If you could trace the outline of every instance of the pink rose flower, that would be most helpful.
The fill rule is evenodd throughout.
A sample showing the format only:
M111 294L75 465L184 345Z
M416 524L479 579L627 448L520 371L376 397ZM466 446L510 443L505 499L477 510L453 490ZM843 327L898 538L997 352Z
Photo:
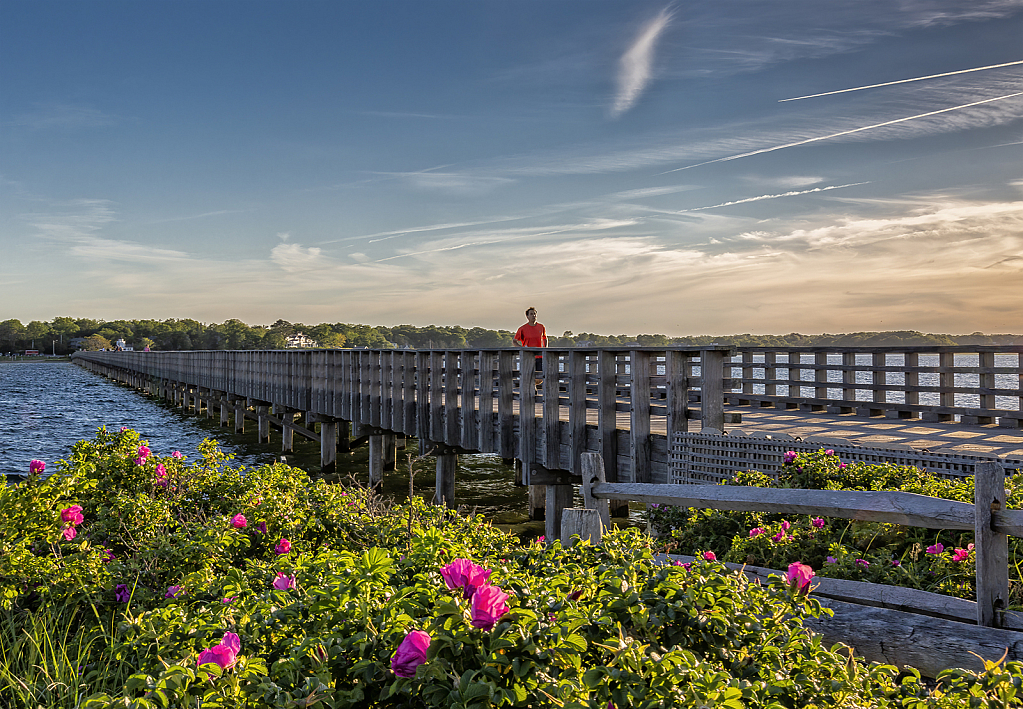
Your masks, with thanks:
M781 530L788 532L787 531L792 527L791 523L786 520L783 520L780 526Z
M812 519L811 523L814 528L820 529L825 526L825 522L822 518L818 517Z
M486 630L491 630L504 614L510 609L506 602L510 596L499 588L494 586L484 586L477 589L471 600L471 623L474 627Z
M289 576L279 572L272 583L273 588L279 590L285 590L295 588L296 584L296 580L295 576Z
M464 598L471 599L478 588L488 584L492 571L477 565L466 559L455 559L449 564L440 568L440 572L449 590L463 589Z
M45 461L38 460L32 460L30 463L29 470L30 474L36 475L44 472L46 467Z
M417 667L426 661L427 653L431 640L430 635L423 631L414 630L407 634L392 656L391 668L395 675L405 678L411 678L415 677Z
M765 528L757 527L749 530L749 538L753 538L760 535L766 532Z
M75 538L77 533L75 527L69 523L62 531L63 538L67 541L71 541Z
M799 562L795 562L789 565L786 577L789 584L801 592L808 591L810 582L814 575L813 569L809 566Z
M828 449L824 451L824 455L827 456L833 456L836 452L832 449Z
M197 667L206 664L216 664L224 670L230 669L236 662L236 658L240 651L240 639L236 634L228 632L224 636L222 642L200 653L197 660Z
M787 451L784 455L784 463L789 464L795 461L797 454L795 451Z
M711 551L706 551L702 553L702 559L709 561L716 561L716 555Z
M871 565L870 564L869 562L863 559L862 559L857 558L855 563L863 568L867 568Z
M240 514L234 515L231 519L231 523L234 528L245 528L247 525L247 520L244 515Z
M167 590L165 594L165 598L175 598L181 592L183 596L182 587L179 585L171 585Z
M290 541L286 538L281 538L277 544L275 548L275 554L280 555L288 554L291 550L291 545Z
M964 548L955 548L952 559L953 561L958 562L966 561L969 557L970 550Z
M785 533L784 531L780 531L780 532L772 537L773 542L780 542L784 540L785 538Z
M840 463L839 465L839 469L844 469L848 467L848 464L846 463Z
M61 510L61 521L75 525L83 523L84 518L82 514L82 507L78 505L73 505Z
M172 452L171 456L175 459L179 459L183 458L183 456L181 452L176 450Z
M894 567L901 567L901 561L897 559L892 559L890 564Z
M944 547L942 543L937 543L933 545L926 548L926 552L929 554L936 555L940 554L944 551Z

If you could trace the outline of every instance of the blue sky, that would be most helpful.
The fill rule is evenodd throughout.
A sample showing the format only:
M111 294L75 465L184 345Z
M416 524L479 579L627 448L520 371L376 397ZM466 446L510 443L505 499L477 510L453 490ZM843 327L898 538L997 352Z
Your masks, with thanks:
M0 319L191 317L200 320L449 324L514 329L532 304L551 332L714 334L916 329L933 332L1023 332L1023 0L815 0L714 0L706 2L510 2L106 1L2 0L0 18Z

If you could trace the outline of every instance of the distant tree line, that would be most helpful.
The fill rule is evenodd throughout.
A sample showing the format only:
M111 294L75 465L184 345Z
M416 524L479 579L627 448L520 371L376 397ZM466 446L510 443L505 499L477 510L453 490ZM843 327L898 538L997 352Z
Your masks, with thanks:
M119 339L138 350L229 350L284 349L287 336L301 333L315 340L320 348L366 347L371 348L494 348L514 346L512 332L477 327L400 325L392 327L340 323L302 324L279 320L271 325L248 325L236 319L207 324L191 319L105 321L58 316L50 321L31 321L27 325L16 319L0 320L0 352L18 352L33 348L45 353L66 354L75 349L111 349ZM967 335L926 334L916 331L867 332L839 334L736 335L671 337L659 334L615 335L565 331L560 337L549 336L549 344L556 347L633 345L648 346L727 344L739 346L837 346L986 345L1023 344L1023 335L1005 334L988 335L978 332Z

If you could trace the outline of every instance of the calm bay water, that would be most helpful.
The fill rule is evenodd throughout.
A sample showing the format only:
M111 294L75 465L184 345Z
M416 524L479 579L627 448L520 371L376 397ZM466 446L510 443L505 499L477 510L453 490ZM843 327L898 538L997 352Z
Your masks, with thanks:
M256 439L254 422L247 422L246 434L235 434L232 428L220 428L218 419L183 415L181 410L65 362L18 362L0 364L0 473L25 474L33 458L45 461L49 472L55 469L55 462L67 456L76 441L93 438L100 426L115 431L124 426L137 430L157 455L167 455L176 450L194 458L198 444L207 438L217 439L222 450L234 456L234 463L249 466L275 461L282 455L280 433L272 434L271 444L260 444ZM526 488L515 486L513 469L493 455L460 456L455 495L459 503L488 514L497 523L528 534L533 528L542 529L543 522L528 522ZM409 439L410 448L398 451L398 470L384 474L384 494L395 499L407 498L409 487L409 456L416 453L414 439ZM320 467L319 444L295 435L295 451L285 454L289 464L316 473ZM362 446L338 458L338 472L366 485L368 472L367 446ZM434 482L434 458L414 461L414 494L432 499Z

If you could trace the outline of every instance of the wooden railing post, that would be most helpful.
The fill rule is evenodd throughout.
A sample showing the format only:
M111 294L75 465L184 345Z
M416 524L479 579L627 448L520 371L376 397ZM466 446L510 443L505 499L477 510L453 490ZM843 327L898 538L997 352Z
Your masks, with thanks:
M1004 471L1001 464L995 461L985 461L977 464L975 471L975 529L977 620L978 625L992 627L1002 627L1004 614L1008 601L1008 534L993 532L992 513L1006 510L1006 495L1004 481Z
M701 350L700 354L701 362L701 424L703 430L711 428L724 432L724 411L723 376L725 352L716 350Z
M632 482L647 483L652 482L650 447L650 413L651 393L650 370L650 352L635 350L630 355L631 384L630 389L630 442L632 466ZM717 377L719 388L719 396L723 397L721 390L721 376ZM723 401L718 403L723 405Z

